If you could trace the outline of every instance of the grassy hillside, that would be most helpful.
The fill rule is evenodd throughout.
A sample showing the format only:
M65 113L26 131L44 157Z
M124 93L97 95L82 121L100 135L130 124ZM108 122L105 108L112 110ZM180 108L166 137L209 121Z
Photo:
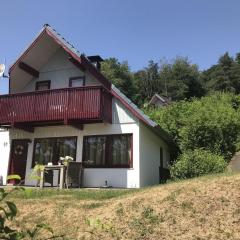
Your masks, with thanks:
M15 224L22 227L30 227L35 223L48 222L53 228L55 233L60 234L65 234L67 239L194 239L198 240L205 239L240 239L240 174L234 175L221 175L204 177L158 186L137 191L119 190L98 190L64 191L60 192L52 191L35 191L29 190L25 193L19 193L11 198L16 202L20 212Z

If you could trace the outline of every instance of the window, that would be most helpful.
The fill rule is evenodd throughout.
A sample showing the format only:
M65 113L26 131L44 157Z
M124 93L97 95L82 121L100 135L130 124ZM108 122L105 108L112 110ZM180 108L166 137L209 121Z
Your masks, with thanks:
M85 76L81 76L79 77L73 77L69 79L69 87L80 87L85 85Z
M35 139L34 143L33 160L32 164L33 168L36 163L45 165L49 162L52 162L53 164L57 164L59 160L60 157L70 156L73 157L74 161L76 160L77 137L64 137L60 138L47 138Z
M126 166L130 163L131 157L131 139L130 135L115 135L117 136L112 136L111 139L110 144L109 144L111 149L110 149L112 161L111 164L113 166L118 166L118 165L122 166Z
M103 168L106 164L105 159L106 161L106 151L105 153L106 145L106 137L104 136L94 136L92 137L85 137L84 140L84 146L85 158L84 160L85 164L90 166L92 165L103 166Z
M117 167L125 167L127 168L132 167L132 134L124 134L120 135L115 135L93 136L85 136L83 146L83 163L85 167L102 167L106 168Z
M46 90L50 89L50 87L51 81L49 80L47 81L42 81L36 82L36 85L35 90Z

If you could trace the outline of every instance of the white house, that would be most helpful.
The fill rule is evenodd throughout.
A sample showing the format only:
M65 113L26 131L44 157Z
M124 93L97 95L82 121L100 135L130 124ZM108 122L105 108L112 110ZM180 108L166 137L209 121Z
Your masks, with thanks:
M36 183L29 177L35 163L46 164L50 162L57 164L59 157L69 155L76 161L82 162L84 167L84 187L98 187L104 185L106 180L112 187L137 188L149 185L158 184L160 179L159 168L168 168L171 141L161 128L144 114L125 96L101 74L100 67L101 57L97 56L87 57L79 52L49 25L45 25L34 41L33 41L10 68L9 94L0 96L0 126L9 130L10 148L9 161L5 155L0 162L1 173L5 178L7 174L19 174L28 186ZM54 173L55 185L57 182L57 173Z

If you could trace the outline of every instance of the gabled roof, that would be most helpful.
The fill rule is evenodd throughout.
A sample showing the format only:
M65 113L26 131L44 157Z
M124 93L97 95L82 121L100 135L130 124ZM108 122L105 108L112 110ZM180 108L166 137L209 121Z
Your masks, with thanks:
M172 142L167 133L160 128L160 126L153 121L147 116L129 99L108 80L107 80L99 70L95 68L91 62L86 56L82 54L71 44L64 38L54 29L49 25L45 24L40 32L35 39L12 65L9 70L9 74L11 77L11 72L17 67L19 62L24 58L37 43L43 36L47 34L50 38L67 52L72 59L71 60L73 63L87 70L101 82L105 87L111 91L112 95L120 101L136 118L140 120L148 126L153 129L155 133L162 137L167 143L172 143Z
M160 96L160 95L156 93L156 95L155 93L149 102L149 104L154 104L157 102L155 101L160 101L165 105L171 104L169 103L171 102L170 98L164 96Z
M106 79L101 73L101 72L96 69L88 58L82 54L71 44L67 41L54 29L47 24L46 23L36 38L27 48L20 56L10 68L9 70L9 74L10 76L14 68L18 66L18 62L19 64L23 58L27 56L30 51L44 35L48 35L51 39L66 51L69 55L71 59L70 60L75 64L84 69L88 69L88 71L100 81L106 88L110 90L111 88L111 82Z

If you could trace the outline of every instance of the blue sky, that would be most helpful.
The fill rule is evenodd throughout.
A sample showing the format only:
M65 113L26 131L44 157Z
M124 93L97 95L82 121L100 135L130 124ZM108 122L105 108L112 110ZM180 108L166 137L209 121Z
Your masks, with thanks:
M135 71L147 65L150 59L157 61L164 58L170 60L178 56L187 56L194 63L198 64L201 69L205 69L215 63L221 54L227 51L233 55L240 50L240 0L234 0L110 0L43 0L39 1L25 0L8 0L1 1L0 12L0 61L7 58L7 65L11 64L40 30L44 23L48 23L52 26L81 51L88 55L100 54L103 58L116 57L121 61L128 60L131 69ZM0 92L7 92L7 79L0 79Z

